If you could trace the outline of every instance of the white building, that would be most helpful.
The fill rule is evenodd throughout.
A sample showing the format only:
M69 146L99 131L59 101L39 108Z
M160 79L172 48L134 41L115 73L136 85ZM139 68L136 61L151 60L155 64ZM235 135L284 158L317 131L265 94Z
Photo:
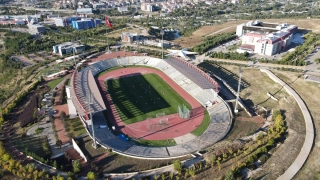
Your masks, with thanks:
M141 6L141 11L153 12L154 7L153 9L154 6L152 4L146 3L142 3Z
M70 91L71 87L70 86L66 86L67 102L68 106L69 118L72 119L76 117L77 116L77 112L75 107L72 101L73 100L71 99L75 97L71 97Z
M104 3L94 3L93 6L94 9L101 9L106 8L106 4Z
M85 49L85 45L81 44L74 43L70 42L67 42L53 46L53 53L58 53L61 57L64 54L70 54L74 52L75 54L83 52Z
M250 53L255 53L263 55L267 55L270 56L284 51L288 49L291 43L292 38L298 27L296 25L280 24L269 23L257 21L249 21L249 22L237 26L236 34L241 37L242 44L237 50L237 52L244 52L246 51Z
M119 12L127 12L128 11L128 7L126 6L122 6L117 8Z

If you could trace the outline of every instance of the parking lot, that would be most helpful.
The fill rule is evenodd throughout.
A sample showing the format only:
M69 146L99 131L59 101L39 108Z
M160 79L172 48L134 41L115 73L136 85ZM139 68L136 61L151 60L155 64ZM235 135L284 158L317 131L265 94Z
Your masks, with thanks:
M240 39L236 39L231 41L230 41L226 43L222 44L221 45L216 47L209 50L208 52L218 52L222 51L223 53L232 52L236 52L236 49L232 50L227 50L233 46L241 44L241 40Z

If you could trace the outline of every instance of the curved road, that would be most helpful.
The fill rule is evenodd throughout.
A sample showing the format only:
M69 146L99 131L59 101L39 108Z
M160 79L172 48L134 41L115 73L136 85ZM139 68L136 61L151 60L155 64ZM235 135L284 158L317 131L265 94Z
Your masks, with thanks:
M296 92L292 88L279 78L270 71L269 70L261 69L261 72L263 72L267 73L270 78L274 81L282 85L287 92L294 97L300 108L304 117L306 126L306 133L305 140L300 152L294 161L291 165L278 179L279 180L286 180L293 179L293 178L298 172L302 167L307 159L311 150L313 146L314 138L314 130L313 121L309 111L305 103L304 102Z

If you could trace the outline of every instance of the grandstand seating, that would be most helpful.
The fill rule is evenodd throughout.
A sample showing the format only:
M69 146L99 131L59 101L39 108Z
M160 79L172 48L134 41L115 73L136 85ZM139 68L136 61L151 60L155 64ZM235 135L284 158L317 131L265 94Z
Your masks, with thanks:
M161 62L161 59L153 58L149 58L147 61L147 65L146 63L147 66L156 67L159 62Z
M178 58L173 58L171 59L166 59L165 61L187 77L194 82L198 84L201 88L206 89L214 89L217 93L218 91L218 84L210 77L205 73L192 64L188 63L184 60L182 60Z
M174 157L189 154L205 148L222 139L226 135L231 124L231 120L228 107L223 100L218 97L215 97L211 90L212 89L217 90L217 86L212 79L210 80L206 74L194 67L194 66L176 59L164 60L143 56L133 56L131 57L124 57L116 59L103 60L86 67L79 72L75 72L72 76L71 81L71 95L73 97L73 102L80 116L85 116L88 112L88 108L86 96L90 93L90 90L88 77L93 75L94 76L107 69L118 66L139 64L157 68L166 74L203 105L209 100L215 100L217 103L207 108L210 118L210 125L204 133L189 142L170 147L147 147L135 145L133 143L121 140L116 136L107 128L100 128L100 125L107 126L105 119L100 111L99 102L94 98L92 106L96 141L103 146L128 155L150 158L163 158ZM88 128L89 133L92 134L91 128Z

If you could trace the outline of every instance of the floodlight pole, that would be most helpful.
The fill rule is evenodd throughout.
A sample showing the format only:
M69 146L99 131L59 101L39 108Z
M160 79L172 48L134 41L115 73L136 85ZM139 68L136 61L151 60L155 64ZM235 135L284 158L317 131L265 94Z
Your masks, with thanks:
M236 103L234 111L236 113L238 113L238 107L239 95L240 91L241 79L242 71L240 66L239 68L239 80L237 94L236 99Z
M89 112L91 121L92 133L93 139L94 141L93 146L96 150L96 141L94 127L92 114L91 109L91 104L93 104L92 101L91 96L93 95L90 93L88 98Z
M109 54L109 47L108 40L107 27L106 28L106 34L107 42L108 52Z
M162 61L163 59L163 39L164 31L163 28L160 32L160 33L162 36L162 44L161 42L162 50Z

